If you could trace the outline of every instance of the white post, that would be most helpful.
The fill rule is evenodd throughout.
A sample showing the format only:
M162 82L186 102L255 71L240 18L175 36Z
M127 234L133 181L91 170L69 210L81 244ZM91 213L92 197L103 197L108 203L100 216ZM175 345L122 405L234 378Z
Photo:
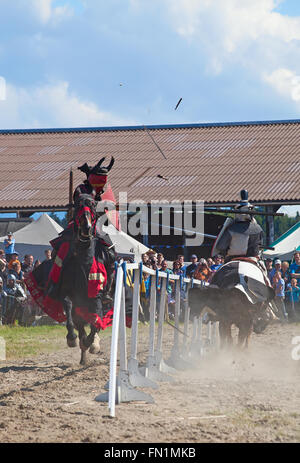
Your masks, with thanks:
M140 280L139 269L135 269L134 272L134 280L133 299L132 316L131 339L131 358L136 359L137 359L137 349L138 327L138 318L140 299Z
M122 287L121 300L120 308L119 331L119 348L120 366L120 370L123 371L127 371L127 353L126 330L126 324L125 301L125 288L123 283Z
M174 281L176 281L175 300L175 328L176 328L174 332L174 347L177 352L179 351L179 330L178 332L179 326L180 311L181 301L181 296L180 279L178 279Z
M159 310L158 327L157 348L157 349L160 353L162 349L163 329L165 311L166 293L166 278L161 278L160 293L160 303Z
M122 293L123 283L123 279L124 273L121 265L118 265L117 270L117 274L115 291L113 319L112 334L111 346L110 367L109 392L109 408L111 417L115 417L116 388L116 376L117 364L118 342L120 315Z
M149 343L149 356L153 358L154 357L155 349L155 327L156 305L156 280L155 275L152 275L151 278L150 300L149 310L150 312L150 322Z

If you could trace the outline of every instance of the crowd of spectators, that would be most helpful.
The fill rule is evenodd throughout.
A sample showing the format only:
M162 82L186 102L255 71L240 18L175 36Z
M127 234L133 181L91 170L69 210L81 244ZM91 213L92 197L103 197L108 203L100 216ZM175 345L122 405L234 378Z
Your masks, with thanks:
M281 262L280 258L273 261L271 258L267 258L265 262L269 279L275 291L275 303L282 311L284 318L287 320L293 321L298 319L300 314L300 252L295 251L293 258L293 261L290 265L288 261Z
M28 254L24 255L23 260L19 260L19 255L15 248L15 241L12 233L8 233L7 237L4 241L4 249L0 249L0 325L8 323L16 319L22 323L23 315L28 307L29 313L36 315L41 315L41 310L32 299L26 287L25 280L26 273L32 271L35 267L41 263L39 259L34 259L34 255ZM45 250L45 259L51 259L51 249Z
M148 252L142 256L143 265L151 269L172 274L181 275L185 277L201 280L205 284L209 284L213 275L220 266L224 264L224 259L220 254L213 259L211 258L206 259L202 258L198 259L198 255L192 254L188 264L185 263L184 255L179 254L173 262L167 261L162 253ZM141 302L146 320L149 319L149 304L151 279L149 273L143 272L143 279L141 287ZM166 312L169 318L173 319L175 315L175 298L176 284L169 278L166 290ZM184 314L184 308L187 297L184 283L180 290L180 318L182 321ZM157 311L159 306L160 300L161 282L159 278L157 289L158 298L157 299Z
M30 254L26 254L23 260L19 261L19 256L15 249L15 243L12 233L8 233L7 238L4 242L4 249L0 249L0 323L5 322L6 316L14 304L18 307L30 306L30 312L41 316L41 311L32 299L26 287L24 278L27 272L31 271L42 262ZM292 321L299 319L300 313L300 252L295 252L292 263L269 258L265 260L268 277L275 291L275 302L285 320ZM189 263L185 263L184 255L179 254L173 262L167 261L161 252L150 251L142 256L143 265L154 270L179 275L203 281L204 284L209 284L213 275L224 263L224 259L220 254L213 258L200 258L195 254L191 254ZM141 302L144 312L145 318L149 320L149 308L151 279L149 273L143 272L143 276L141 288ZM166 290L166 313L170 318L174 318L175 306L175 292L176 288L174 280L168 279ZM181 318L184 313L184 307L187 299L186 288L184 284L180 287L180 306ZM157 287L158 293L157 307L159 307L161 286L161 282L159 278ZM51 259L51 248L45 251L45 259Z

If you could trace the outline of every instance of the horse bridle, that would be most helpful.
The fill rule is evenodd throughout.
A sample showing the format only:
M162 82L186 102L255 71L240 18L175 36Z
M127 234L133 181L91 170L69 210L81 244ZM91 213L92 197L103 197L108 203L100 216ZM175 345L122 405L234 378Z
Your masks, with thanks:
M96 220L95 213L92 206L88 204L80 204L77 210L75 217L75 222L76 226L75 226L77 238L78 241L86 243L91 241L95 230L95 222Z

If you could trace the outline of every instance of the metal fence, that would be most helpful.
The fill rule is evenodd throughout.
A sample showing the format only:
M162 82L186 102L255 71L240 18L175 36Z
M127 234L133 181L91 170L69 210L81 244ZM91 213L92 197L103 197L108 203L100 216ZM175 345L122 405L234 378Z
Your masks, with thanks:
M109 382L106 386L109 392L96 396L95 401L107 401L111 417L115 417L115 405L122 402L141 401L153 403L153 397L148 393L144 392L139 388L149 388L158 389L158 382L173 382L179 370L193 368L193 361L202 357L217 346L217 324L205 320L205 312L191 321L187 297L183 300L181 296L183 288L187 296L190 287L196 285L205 285L201 281L183 277L183 275L177 275L151 269L138 263L119 262L116 266L116 285L115 289L110 361L110 371ZM138 363L138 326L140 307L140 292L143 279L143 273L149 274L151 279L149 309L150 316L149 323L149 348L146 364L141 368ZM175 288L175 309L173 326L174 330L173 344L167 360L164 356L164 330L166 323L170 323L166 317L167 297L167 289L169 284L173 284ZM127 356L125 290L128 273L133 274L132 283L132 321L130 334L130 351ZM184 321L180 322L180 304L183 304ZM119 368L117 372L118 351L119 353Z

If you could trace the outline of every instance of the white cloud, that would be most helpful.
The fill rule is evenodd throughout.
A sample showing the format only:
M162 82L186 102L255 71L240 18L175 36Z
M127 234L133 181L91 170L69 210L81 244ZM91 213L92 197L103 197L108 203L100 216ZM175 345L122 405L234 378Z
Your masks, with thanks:
M53 0L30 0L30 5L34 14L41 23L45 24L50 22L55 23L66 17L70 16L74 13L72 9L67 3L62 6L53 7Z
M105 126L124 125L131 125L135 122L131 120L125 120L107 111L102 110L93 102L81 100L78 96L70 92L68 82L59 82L30 89L20 88L7 84L6 101L0 101L0 125L1 129L26 128L69 127Z
M219 73L225 60L237 59L242 61L244 56L254 45L261 50L265 48L270 54L270 48L276 49L279 43L289 44L300 39L300 17L291 17L280 14L274 10L281 0L181 0L164 0L169 10L171 21L177 33L188 40L199 44L199 48L206 52L211 65Z
M298 75L294 72L285 68L281 68L276 70L269 74L264 74L264 80L270 84L279 94L290 99L291 100L296 102L300 102L300 75Z
M238 45L240 40L255 40L260 37L267 36L279 38L286 42L296 39L300 40L300 18L282 15L274 11L279 2L274 0L202 0L203 1L195 0L165 0L173 17L176 29L182 36L201 36L204 30L209 28L212 34L220 40L224 40L224 48L230 52Z

